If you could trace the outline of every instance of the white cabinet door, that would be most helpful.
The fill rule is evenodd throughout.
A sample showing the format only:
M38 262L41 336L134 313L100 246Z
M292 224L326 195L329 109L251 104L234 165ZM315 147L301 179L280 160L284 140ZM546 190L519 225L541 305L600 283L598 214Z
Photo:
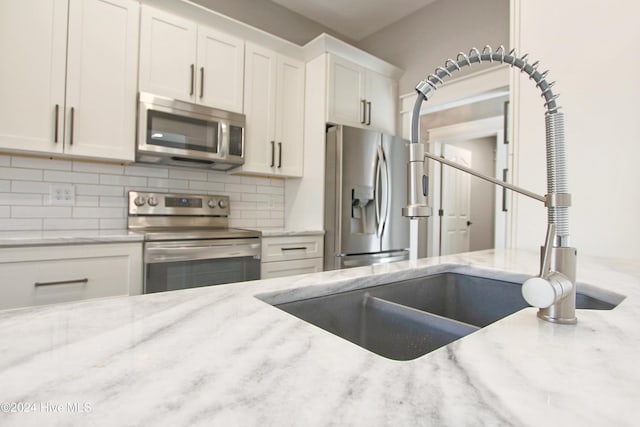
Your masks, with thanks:
M169 13L143 5L141 14L140 37L140 91L147 92L189 102L195 102L196 84L196 57L197 27L195 23Z
M395 134L396 112L397 84L395 80L363 67L357 64L333 54L328 54L327 112L327 120L332 123L379 130L391 134Z
M247 125L245 140L245 164L232 172L285 177L302 176L304 117L304 64L257 45L246 43L245 54L245 110Z
M372 71L368 71L366 76L367 110L367 123L372 127L389 134L396 134L396 115L397 83L392 79Z
M140 57L140 91L171 98L236 112L243 113L244 40L215 30L167 12L143 5L141 14Z
M81 300L85 299L121 295L134 295L142 293L142 248L140 243L123 243L116 244L72 245L8 248L0 249L0 269L3 274L3 279L0 283L0 309L12 308Z
M0 148L29 151L62 153L63 144L65 74L67 17L67 0L1 0L0 5L0 26L2 33L0 39Z
M275 139L278 145L278 158L275 168L278 175L293 177L301 177L303 172L302 168L303 162L304 112L304 86L305 70L302 62L280 56L277 62L277 81L276 86L277 90L276 103L276 135Z
M275 128L275 88L277 64L277 57L275 52L247 42L245 49L245 112L246 116L245 155L245 162L240 171L267 175L271 174L276 161Z
M65 152L74 155L130 161L134 161L134 150L136 107L137 57L139 6L135 2L128 0L71 0L69 12L69 32L67 69L66 126Z
M313 259L306 259L287 261L273 262L262 264L261 275L261 279L266 279L296 275L314 273L323 271L323 258L315 258Z
M262 237L261 265L261 278L263 279L309 273L322 271L323 267L323 235L293 235L295 236Z
M197 103L235 112L243 113L244 63L244 40L202 26L198 26L197 59L198 66L197 75Z
M329 121L333 123L350 125L355 126L361 126L366 123L365 112L366 99L365 98L365 70L360 66L350 61L334 55L329 55L328 91L327 116Z
M0 1L0 24L10 37L0 37L3 64L0 68L0 147L11 150L64 154L105 159L134 160L138 22L139 4L132 0L23 0Z

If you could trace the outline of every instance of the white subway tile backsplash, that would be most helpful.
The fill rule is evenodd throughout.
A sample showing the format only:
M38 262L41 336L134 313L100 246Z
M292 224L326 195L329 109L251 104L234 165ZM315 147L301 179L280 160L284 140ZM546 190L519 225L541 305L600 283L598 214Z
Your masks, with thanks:
M75 190L76 196L80 195L99 196L117 196L124 197L125 193L124 188L121 186L95 185L85 185L79 184L75 186Z
M0 167L0 179L18 180L29 181L42 181L43 177L43 172L42 170L22 168L4 167Z
M124 175L141 176L150 177L165 178L169 178L169 173L167 167L152 167L133 165L129 165L124 167Z
M99 184L99 175L91 173L71 172L67 172L44 170L44 180L48 182L76 183L79 184Z
M125 229L127 226L127 220L123 218L120 218L116 219L100 219L99 226L100 229Z
M9 205L7 206L16 205L26 205L39 206L43 205L43 199L42 195L38 194L20 193L13 193L8 192L4 193L0 193L0 205Z
M99 207L73 207L73 218L123 218L126 214L125 208Z
M271 199L271 196L267 194L249 193L242 193L241 196L241 200L247 202L251 202L270 203Z
M284 182L279 179L237 176L219 172L162 166L136 165L120 165L92 162L0 155L0 228L6 230L69 230L92 229L126 229L128 195L129 190L229 195L231 202L230 225L234 227L273 227L280 228L284 226ZM73 183L75 188L75 198L73 206L55 206L48 204L51 183Z
M230 193L255 193L256 191L257 186L255 185L243 184L225 184L225 191L226 191Z
M22 157L16 156L11 159L11 166L15 168L28 168L46 170L52 170L71 171L72 166L72 162L70 161L42 158L28 157Z
M96 196L80 196L76 195L75 200L74 206L89 207L95 207L99 206L100 198Z
M49 194L49 190L50 184L47 182L20 181L19 181L12 181L10 190L11 192L26 193Z
M148 178L148 182L147 186L155 191L167 191L184 190L188 189L189 185L189 181L185 180L177 180L161 178Z
M117 207L126 208L128 203L126 198L121 197L117 197L101 196L99 199L99 206L106 207ZM95 204L98 206L98 203Z
M145 177L128 176L120 175L108 175L102 174L99 178L99 183L102 185L110 185L133 186L147 186L147 178Z
M39 230L43 228L43 220L30 218L31 219L19 218L10 218L8 219L0 219L0 230L6 231L23 230Z
M261 185L263 186L257 186L257 191L258 193L267 194L276 194L283 195L284 193L284 187L272 186L267 186Z
M169 178L181 179L186 180L190 180L207 181L207 172L197 170L195 171L191 170L179 169L169 169Z
M78 172L88 172L104 174L122 175L124 172L124 166L120 165L107 164L86 162L79 162L77 161L73 163L73 171Z
M198 181L189 181L189 190L196 190L201 191L207 193L219 193L225 191L225 185L221 183L214 182Z
M279 219L259 219L255 222L257 227L274 228L278 228L283 227L283 220Z
M40 207L30 206L11 206L11 216L14 218L63 218L71 216L72 208L64 206L44 206Z
M44 219L43 224L43 229L46 230L94 230L99 228L99 219L72 219L52 218L50 219Z

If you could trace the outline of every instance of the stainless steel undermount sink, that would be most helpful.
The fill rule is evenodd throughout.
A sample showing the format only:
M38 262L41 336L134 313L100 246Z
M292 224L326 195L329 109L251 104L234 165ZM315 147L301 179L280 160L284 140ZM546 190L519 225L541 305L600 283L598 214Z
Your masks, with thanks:
M521 283L499 280L456 273L445 272L414 279L273 305L286 312L382 356L396 360L411 360L437 349L528 306L521 294ZM607 302L578 292L576 303L577 309L611 310L625 298L616 294Z

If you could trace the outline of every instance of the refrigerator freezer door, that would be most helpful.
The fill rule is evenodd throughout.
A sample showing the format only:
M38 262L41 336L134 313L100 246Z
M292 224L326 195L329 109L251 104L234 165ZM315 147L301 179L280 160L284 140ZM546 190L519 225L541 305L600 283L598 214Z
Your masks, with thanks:
M398 137L387 135L382 135L382 148L384 152L388 171L388 187L390 191L387 197L389 201L388 205L388 209L381 239L381 251L391 251L409 248L409 219L402 216L402 209L406 204L407 167L408 159L408 142Z

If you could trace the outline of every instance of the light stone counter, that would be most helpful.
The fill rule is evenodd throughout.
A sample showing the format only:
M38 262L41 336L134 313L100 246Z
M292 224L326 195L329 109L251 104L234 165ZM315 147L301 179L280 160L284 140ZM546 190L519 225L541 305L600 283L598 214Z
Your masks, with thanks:
M144 234L132 232L125 229L121 230L48 230L4 231L0 232L0 247L29 246L66 244L84 244L103 243L126 242L142 242L144 238Z
M279 228L251 228L251 230L260 231L263 237L275 237L298 236L319 235L323 235L326 233L322 230L299 230Z
M577 280L627 296L614 311L578 311L579 323L575 326L550 324L537 319L534 309L525 309L438 350L412 361L394 361L378 356L273 307L254 296L261 293L282 301L409 278L447 269L504 278L520 277L538 271L538 254L524 251L485 252L381 265L348 270L131 297L116 298L0 312L0 426L90 425L95 426L404 426L543 426L636 426L640 417L640 261L579 259ZM6 413L24 403L30 403L30 413ZM598 289L582 285L580 290L593 295ZM275 297L275 291L291 290Z

